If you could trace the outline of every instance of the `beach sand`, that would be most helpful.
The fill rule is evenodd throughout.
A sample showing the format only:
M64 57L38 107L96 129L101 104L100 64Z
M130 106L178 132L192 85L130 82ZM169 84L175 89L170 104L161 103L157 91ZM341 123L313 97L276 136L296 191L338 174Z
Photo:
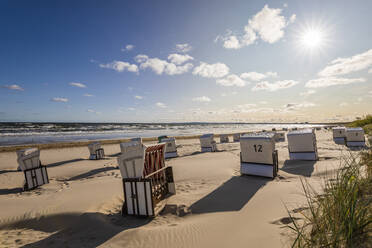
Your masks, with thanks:
M239 170L240 143L217 144L218 152L212 153L200 153L200 145L197 139L177 140L179 158L166 160L166 164L173 167L177 194L164 201L165 207L162 213L153 219L122 217L120 212L123 201L122 182L116 159L120 151L119 144L103 145L107 157L103 160L94 161L88 160L89 154L87 147L75 147L41 150L41 162L48 167L50 183L35 190L25 192L21 191L24 178L23 173L16 171L17 164L15 152L0 152L0 247L197 247L288 247L291 243L290 231L285 225L290 223L287 210L301 219L301 210L305 205L300 178L304 178L317 190L321 190L322 178L338 168L340 164L339 157L349 153L348 149L333 142L331 130L316 131L320 161L289 161L287 142L277 143L279 158L279 176L273 180L259 177L241 176Z

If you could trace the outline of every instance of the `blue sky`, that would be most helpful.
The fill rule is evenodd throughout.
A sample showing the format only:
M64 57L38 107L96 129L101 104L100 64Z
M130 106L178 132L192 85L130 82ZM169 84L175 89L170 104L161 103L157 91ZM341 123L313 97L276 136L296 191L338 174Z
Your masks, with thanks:
M372 36L370 30L372 1L166 1L8 1L2 0L0 6L0 121L79 121L118 122L255 121L325 121L348 120L367 114L372 108Z

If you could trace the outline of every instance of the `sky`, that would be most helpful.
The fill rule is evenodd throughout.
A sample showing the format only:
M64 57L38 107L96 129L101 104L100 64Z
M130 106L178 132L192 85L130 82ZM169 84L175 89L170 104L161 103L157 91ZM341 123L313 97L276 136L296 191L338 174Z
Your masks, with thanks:
M347 121L372 112L372 46L371 17L372 1L315 0L311 1L247 1L223 0L207 1L194 0L182 1L173 0L165 1L98 1L94 0L80 1L34 1L2 0L0 4L0 121L101 122L244 122L324 122Z

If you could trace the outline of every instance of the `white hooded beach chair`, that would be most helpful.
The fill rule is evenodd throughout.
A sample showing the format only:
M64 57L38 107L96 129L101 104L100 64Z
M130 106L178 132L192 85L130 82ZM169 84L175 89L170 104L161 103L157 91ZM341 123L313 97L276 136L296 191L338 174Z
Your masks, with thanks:
M233 142L239 142L240 140L240 133L237 133L233 134Z
M172 167L166 167L164 158L165 150L165 143L146 146L141 143L135 141L133 142L123 143L123 152L118 158L118 164L123 180L124 203L122 210L123 215L145 216L147 217L156 215L162 208L155 208L159 202L165 198L175 193L175 185L174 183Z
M347 128L346 131L346 145L349 147L363 147L366 145L365 142L364 130L360 127L356 127L358 128Z
M17 150L17 160L19 168L24 172L25 179L24 190L30 190L42 185L49 183L48 175L46 167L41 165L40 158L40 151L36 148L31 148L27 149Z
M173 158L178 156L177 151L177 149L175 139L174 137L169 137L171 138L163 138L161 141L164 143L166 143L165 150L165 158Z
M288 146L290 160L317 160L318 158L317 148L316 137L314 130L315 129L303 129L301 130L291 131L287 134Z
M214 139L214 134L205 134L200 136L201 152L215 152L216 150L216 143Z
M277 132L274 134L274 138L275 142L285 142L285 133L283 132Z
M229 143L229 138L228 134L220 134L220 143Z
M135 138L131 138L130 141L139 142L139 143L143 143L142 138L141 137L137 137Z
M333 139L336 144L344 145L345 144L346 136L346 128L344 127L334 127L332 128L333 134Z
M247 134L240 137L240 149L241 147L240 162L241 162L240 169L241 174L255 175L260 176L273 178L276 177L278 170L278 154L276 149L275 151L275 142L273 133L250 133L252 134Z
M89 160L96 160L104 158L105 154L104 155L104 150L105 149L101 148L101 144L99 142L95 142L88 144L88 147L90 154Z

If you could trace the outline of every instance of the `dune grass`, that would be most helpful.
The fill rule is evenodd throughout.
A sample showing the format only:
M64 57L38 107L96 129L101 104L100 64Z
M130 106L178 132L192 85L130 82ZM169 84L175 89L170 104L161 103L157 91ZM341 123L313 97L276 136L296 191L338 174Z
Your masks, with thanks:
M306 210L302 212L303 217L300 221L294 217L288 212L292 220L292 224L287 226L295 233L295 239L291 247L372 247L372 150L363 152L358 156L351 154L341 162L345 165L333 176L325 179L323 193L316 192L306 181L302 180L302 185L307 201Z
M356 120L352 122L347 125L349 127L362 127L364 129L365 133L370 134L372 135L372 115L366 115L363 119L357 120Z

